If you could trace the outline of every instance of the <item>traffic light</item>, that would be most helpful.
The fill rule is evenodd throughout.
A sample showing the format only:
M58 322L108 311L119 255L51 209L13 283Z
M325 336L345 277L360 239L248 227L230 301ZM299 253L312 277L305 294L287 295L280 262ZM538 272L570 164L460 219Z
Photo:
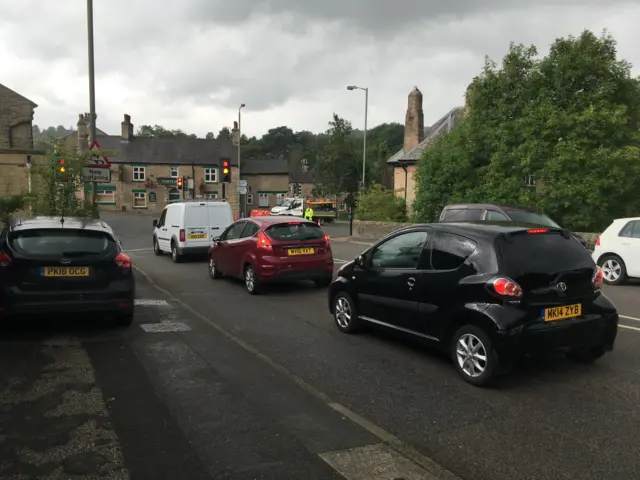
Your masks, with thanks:
M58 173L63 174L65 174L66 173L65 160L61 158L58 161L58 165L57 169Z
M178 177L177 182L177 187L178 189L182 189L183 187L183 177Z
M227 159L223 159L222 164L222 182L225 183L231 183L231 168L230 161Z

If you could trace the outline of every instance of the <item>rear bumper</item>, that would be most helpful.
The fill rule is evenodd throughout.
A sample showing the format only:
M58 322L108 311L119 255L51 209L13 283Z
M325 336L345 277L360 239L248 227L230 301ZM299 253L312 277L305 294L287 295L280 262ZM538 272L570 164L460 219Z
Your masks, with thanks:
M199 246L197 247L180 247L177 249L180 256L193 256L208 255L210 248L210 246Z
M332 253L313 260L303 261L294 261L287 259L282 259L275 257L263 257L263 261L254 266L258 277L262 282L280 282L304 280L325 280L333 277L334 265Z

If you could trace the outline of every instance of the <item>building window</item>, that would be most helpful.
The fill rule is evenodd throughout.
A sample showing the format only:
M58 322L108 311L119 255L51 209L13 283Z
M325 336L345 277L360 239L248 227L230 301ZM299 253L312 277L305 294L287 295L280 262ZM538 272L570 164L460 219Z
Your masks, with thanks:
M527 187L535 187L536 183L535 175L529 174L530 175L526 175L524 179L524 185Z
M204 199L211 199L209 200L217 199L218 197L218 193L216 192L205 192L204 195Z
M346 209L346 203L345 201L341 201L339 204L339 210L341 211L345 211Z
M106 191L108 190L98 190L97 192L96 199L97 203L102 204L114 204L115 202L115 192L112 190Z
M178 167L170 167L170 177L173 178L178 178L179 174L179 170Z
M269 205L269 197L268 193L259 193L259 206L262 207L268 207Z
M205 183L217 183L218 179L218 169L216 168L206 168L204 171L204 179Z
M144 182L146 178L146 168L141 166L134 166L133 169L133 181L136 182Z
M276 196L276 201L277 205L281 205L285 198L286 198L286 194L284 193L278 193Z
M133 207L136 208L146 208L147 204L146 196L146 192L133 192Z
M247 194L246 197L246 204L249 205L253 205L253 195L251 194Z

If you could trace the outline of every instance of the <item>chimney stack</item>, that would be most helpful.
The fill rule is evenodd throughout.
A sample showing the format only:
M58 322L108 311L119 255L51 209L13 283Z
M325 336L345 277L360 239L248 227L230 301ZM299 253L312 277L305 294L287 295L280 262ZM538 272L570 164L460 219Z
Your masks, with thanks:
M301 161L301 168L303 172L308 172L309 168L308 161L305 157Z
M406 153L416 146L424 140L424 116L422 106L423 97L421 91L415 86L408 96L408 106L405 120L404 143L404 152Z
M131 122L131 118L129 114L124 114L124 120L121 124L121 140L128 142L133 139L133 125Z
M77 138L78 150L82 153L88 150L88 132L86 119L84 114L80 112L79 117L77 124Z

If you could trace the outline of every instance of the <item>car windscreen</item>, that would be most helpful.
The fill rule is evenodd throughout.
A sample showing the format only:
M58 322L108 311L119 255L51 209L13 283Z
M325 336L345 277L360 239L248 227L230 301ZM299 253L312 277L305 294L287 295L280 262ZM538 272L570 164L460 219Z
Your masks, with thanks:
M317 225L310 223L286 223L272 226L266 230L267 235L273 239L279 241L294 241L315 240L324 238L324 232Z
M562 228L549 217L542 213L523 210L505 209L506 214L514 221L556 228Z
M101 255L114 251L117 247L116 243L112 236L104 232L92 230L66 228L62 229L37 229L21 230L10 233L8 240L12 250L21 255L55 257L81 255Z
M566 238L560 232L540 233L531 234L524 232L519 232L498 240L498 246L502 261L502 268L505 273L515 278L525 275L536 274L552 275L570 271L583 270L593 271L595 265L589 253L573 237Z

